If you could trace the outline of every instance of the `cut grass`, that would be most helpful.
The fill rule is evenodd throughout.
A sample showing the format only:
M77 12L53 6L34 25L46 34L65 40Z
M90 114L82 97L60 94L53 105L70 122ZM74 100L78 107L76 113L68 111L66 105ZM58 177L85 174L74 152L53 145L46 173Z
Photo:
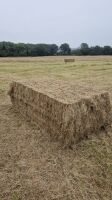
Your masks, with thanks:
M103 73L104 75L104 82L109 74L110 77L110 73L112 76L112 61L108 61L110 62L108 63L100 61L76 61L74 65L70 63L68 64L64 64L62 60L60 60L57 62L51 62L50 60L46 62L41 61L33 61L33 57L32 59L32 63L31 61L29 62L26 60L23 62L16 61L16 60L8 62L4 60L5 61L0 61L0 75L10 75L22 77L32 76L45 75L61 76L66 79L70 79L72 78L72 80L76 78L77 79L86 78L87 80L91 78L96 75L97 76L102 77L102 75ZM107 71L105 74L104 73L103 71ZM109 68L108 66L109 64Z

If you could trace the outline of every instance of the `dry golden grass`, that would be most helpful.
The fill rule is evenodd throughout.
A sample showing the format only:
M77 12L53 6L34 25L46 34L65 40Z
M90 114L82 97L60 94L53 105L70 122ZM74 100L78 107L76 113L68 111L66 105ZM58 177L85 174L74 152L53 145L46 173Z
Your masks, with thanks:
M9 83L15 80L26 79L30 81L30 78L46 77L46 76L68 81L74 85L94 87L101 90L107 90L112 98L112 57L76 57L76 62L72 63L64 64L64 57L47 57L43 58L10 58L0 59L0 200L51 200L97 200L112 200L112 130L106 133L102 132L98 136L94 136L87 140L82 141L80 144L73 146L73 149L63 149L60 143L52 141L42 128L32 125L27 121L26 121L15 111L13 109L7 94L9 87Z

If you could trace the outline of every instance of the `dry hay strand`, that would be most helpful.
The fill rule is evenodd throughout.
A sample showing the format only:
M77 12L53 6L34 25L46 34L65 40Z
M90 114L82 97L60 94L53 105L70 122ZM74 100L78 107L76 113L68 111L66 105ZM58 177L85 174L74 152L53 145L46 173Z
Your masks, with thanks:
M64 98L66 91L64 91L64 87L62 82L55 82L56 90L57 91L53 90L53 84L48 81L38 81L34 82L14 82L11 84L9 94L11 98L12 103L17 110L25 117L32 122L39 125L43 130L43 128L50 134L51 138L56 139L62 142L66 146L71 146L75 143L86 137L86 138L90 135L95 133L98 134L99 130L104 130L111 125L112 118L111 105L109 95L107 92L92 94L90 92L90 96L76 94L74 95L73 91L68 90L68 97L66 93L66 98ZM45 89L48 87L47 82L51 85L49 90Z

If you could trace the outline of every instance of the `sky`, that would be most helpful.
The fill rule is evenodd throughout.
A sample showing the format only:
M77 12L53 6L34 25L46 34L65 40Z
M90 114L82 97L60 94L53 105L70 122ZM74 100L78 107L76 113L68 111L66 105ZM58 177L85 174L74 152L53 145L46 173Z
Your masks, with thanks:
M82 42L87 42L90 46L97 45L102 45L100 46L108 45L112 46L112 0L0 0L0 41L5 41L31 43L44 43L51 44L55 43L59 45L65 42L69 43L72 48L79 47Z

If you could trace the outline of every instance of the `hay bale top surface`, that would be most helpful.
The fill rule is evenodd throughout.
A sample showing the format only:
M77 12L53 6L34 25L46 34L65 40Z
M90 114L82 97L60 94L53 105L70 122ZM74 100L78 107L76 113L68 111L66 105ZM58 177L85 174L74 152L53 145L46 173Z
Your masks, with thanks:
M75 85L67 81L59 80L61 79L47 78L39 78L37 79L21 80L15 82L22 84L28 87L33 89L34 90L44 94L60 102L67 104L72 104L76 102L81 99L90 98L91 96L99 94L99 93L98 89L94 88L93 87L81 84L82 85L76 84ZM101 91L100 92L101 94Z

